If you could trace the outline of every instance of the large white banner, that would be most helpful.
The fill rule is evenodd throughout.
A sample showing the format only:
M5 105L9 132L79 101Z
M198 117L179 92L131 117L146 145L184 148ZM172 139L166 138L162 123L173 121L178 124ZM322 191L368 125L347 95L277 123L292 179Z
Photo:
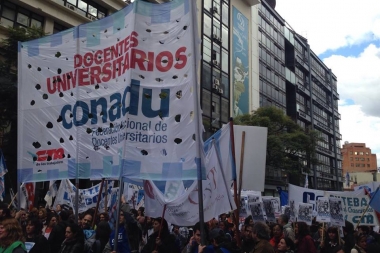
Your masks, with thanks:
M190 226L199 221L198 190L197 180L181 195L173 199L165 196L152 181L144 181L145 199L145 211L147 216L154 217L161 217L166 204L165 219L170 223L185 226ZM223 213L236 209L236 206L229 188L226 183L217 155L217 152L214 145L209 151L205 159L206 173L207 180L203 180L202 184L204 215L204 220L207 221ZM175 188L181 189L180 186Z
M18 174L21 182L40 181L73 178L93 179L126 177L136 179L166 180L171 179L196 179L198 162L202 138L201 116L197 92L196 64L199 59L196 16L194 0L174 0L168 3L154 4L144 1L136 1L123 9L100 20L85 24L36 40L20 43L18 60L19 94L18 99L19 147Z
M289 184L289 203L309 203L313 205L313 210L316 211L316 204L319 198L327 198L334 197L342 199L342 209L345 214L344 219L354 224L357 224L362 214L366 208L370 199L365 195L364 190L355 191L339 192L316 190L300 187L293 185ZM360 222L361 225L376 226L379 224L377 217L374 210L370 207Z

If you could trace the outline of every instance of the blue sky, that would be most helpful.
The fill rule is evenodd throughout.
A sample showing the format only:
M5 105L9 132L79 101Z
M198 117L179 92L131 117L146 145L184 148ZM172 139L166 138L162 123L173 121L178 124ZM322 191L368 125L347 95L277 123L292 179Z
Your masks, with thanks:
M307 38L311 48L333 72L338 77L338 91L340 95L339 110L341 114L340 131L343 137L342 144L346 141L364 143L372 149L372 153L376 153L380 167L380 139L376 137L380 131L380 24L380 0L368 0L360 2L353 0L336 0L332 1L324 0L277 0L276 10L291 26L296 31Z

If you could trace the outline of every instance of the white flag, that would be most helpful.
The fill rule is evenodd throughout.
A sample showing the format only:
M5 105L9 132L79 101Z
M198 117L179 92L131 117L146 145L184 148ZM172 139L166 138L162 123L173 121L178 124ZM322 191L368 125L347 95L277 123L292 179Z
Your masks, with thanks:
M167 199L152 181L144 181L146 215L153 217L158 217L162 216L164 206L166 205L165 219L170 223L185 226L193 225L199 221L198 192L197 180L181 195L173 199ZM216 150L213 144L205 158L206 174L207 180L203 180L203 194L204 216L204 220L211 220L212 218L235 209L236 207L230 191L227 186L220 163L217 156Z

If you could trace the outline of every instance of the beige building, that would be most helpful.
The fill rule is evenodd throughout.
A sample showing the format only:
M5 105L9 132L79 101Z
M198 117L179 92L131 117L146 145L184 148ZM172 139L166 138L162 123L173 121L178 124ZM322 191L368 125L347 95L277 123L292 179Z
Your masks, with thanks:
M349 178L348 183L347 185L347 180L345 184L344 183L344 188L347 189L354 189L354 187L359 185L366 184L372 182L376 182L380 180L380 178L378 175L378 171L376 170L372 171L364 172L355 172L349 173Z

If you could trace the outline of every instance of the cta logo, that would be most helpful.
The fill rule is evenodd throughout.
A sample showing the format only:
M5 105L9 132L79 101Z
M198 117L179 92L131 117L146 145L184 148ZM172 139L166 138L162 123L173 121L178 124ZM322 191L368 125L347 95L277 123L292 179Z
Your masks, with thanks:
M59 149L41 150L36 152L36 154L32 154L29 152L32 155L34 163L35 162L42 162L49 161L60 160L64 158L64 149L62 148L57 148Z

